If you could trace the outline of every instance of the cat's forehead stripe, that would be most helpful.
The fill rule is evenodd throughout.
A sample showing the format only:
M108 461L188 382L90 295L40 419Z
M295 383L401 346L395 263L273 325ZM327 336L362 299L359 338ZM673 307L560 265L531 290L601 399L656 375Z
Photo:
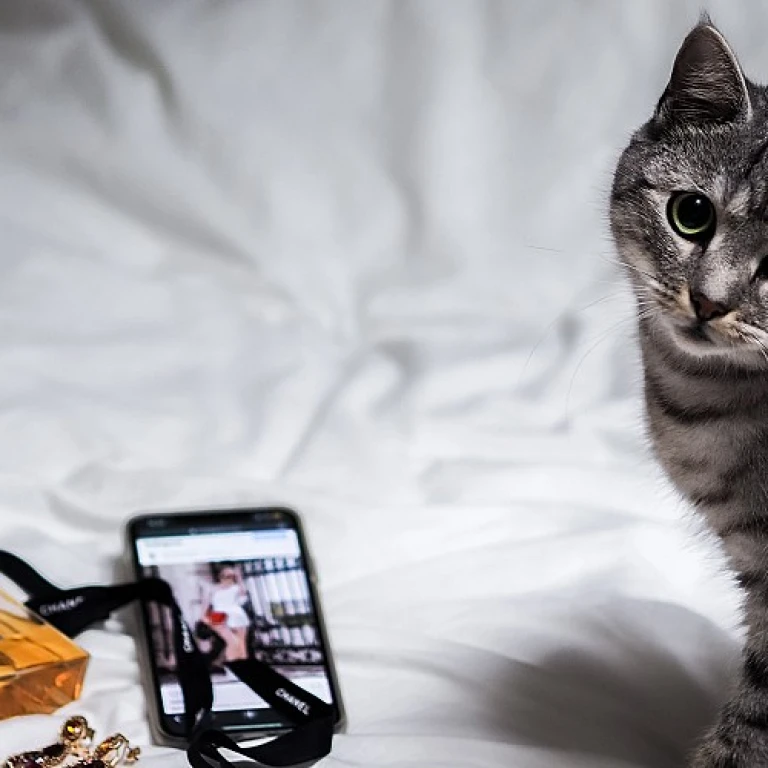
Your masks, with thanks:
M715 202L721 205L725 205L727 201L727 194L728 184L726 178L721 175L716 175L713 181L711 194L714 201Z
M752 192L750 186L743 182L735 191L725 203L725 208L731 215L742 217L749 215L751 202Z

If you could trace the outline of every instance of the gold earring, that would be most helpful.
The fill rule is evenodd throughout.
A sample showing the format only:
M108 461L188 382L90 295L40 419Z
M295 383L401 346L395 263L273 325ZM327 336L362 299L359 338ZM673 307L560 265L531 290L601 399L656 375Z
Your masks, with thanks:
M74 768L110 768L123 761L127 763L134 763L139 759L141 752L139 747L132 747L126 737L118 733L109 737L102 742L93 750L92 754L75 764Z
M25 752L9 757L4 764L4 768L53 768L60 765L71 756L80 757L84 752L87 742L93 738L94 732L83 716L75 716L68 719L61 728L58 742L42 749Z

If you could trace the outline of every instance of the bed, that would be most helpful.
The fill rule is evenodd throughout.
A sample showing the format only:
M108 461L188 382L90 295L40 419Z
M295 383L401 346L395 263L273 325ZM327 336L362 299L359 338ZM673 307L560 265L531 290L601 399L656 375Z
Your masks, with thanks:
M350 721L323 765L458 768L675 768L724 698L741 637L739 599L716 545L667 486L645 446L632 303L613 265L605 211L612 166L631 130L647 117L663 87L677 45L699 14L696 2L327 2L75 1L7 0L0 7L0 548L13 549L65 585L116 579L124 520L139 510L278 503L299 508L308 526ZM150 745L133 639L118 618L80 638L92 657L83 699L65 711L84 713L103 731L120 730L144 746L144 766L184 766L183 754ZM722 0L710 8L754 77L768 73L768 8L754 4L747 14ZM0 723L0 755L45 744L60 720L39 716Z

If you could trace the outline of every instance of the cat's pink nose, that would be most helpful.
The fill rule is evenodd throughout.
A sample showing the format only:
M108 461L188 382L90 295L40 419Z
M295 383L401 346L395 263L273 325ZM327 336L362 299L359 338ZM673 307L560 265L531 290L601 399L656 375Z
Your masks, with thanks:
M690 291L690 299L697 317L700 321L708 321L726 315L730 310L721 303L713 301L702 293Z

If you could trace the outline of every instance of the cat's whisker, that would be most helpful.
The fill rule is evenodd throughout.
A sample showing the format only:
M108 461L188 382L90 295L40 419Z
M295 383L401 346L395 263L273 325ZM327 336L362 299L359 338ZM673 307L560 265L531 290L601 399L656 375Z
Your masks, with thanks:
M756 344L758 349L761 353L767 364L768 364L768 349L757 337L753 336L748 336L746 338Z
M620 320L611 326L605 331L599 337L589 348L580 359L575 368L572 376L566 396L565 411L565 418L566 422L570 422L570 404L573 387L579 372L588 357L603 343L609 338L622 326L629 322L638 320L640 321L652 317L657 311L657 307L653 307L641 311L635 315Z
M549 322L528 355L518 378L517 386L519 387L522 383L526 372L536 352L547 337L551 330L562 321L570 314L583 312L606 301L610 300L619 296L618 292L606 295L578 307L566 309Z
M659 281L656 277L634 265L633 265L619 257L616 260L618 264L624 268L629 269L655 282Z
M677 293L671 288L662 283L658 278L618 257L617 263L626 268L635 272L647 280L650 285L646 285L641 282L637 287L640 290L650 291L651 289L661 295L672 300L677 300Z
M596 251L597 255L602 262L607 265L614 269L620 264L622 264L622 260L621 257L611 250L609 250L604 252L600 251Z
M667 288L659 279L659 278L618 257L617 261L622 267L633 271L647 280L656 288L668 292L672 293L671 289Z
M655 307L650 307L638 313L638 319L641 320L647 319L653 316L656 312L657 308Z
M740 323L740 327L752 337L756 340L760 340L768 345L768 333L767 333L761 329L751 325L750 324Z
M764 341L760 336L761 334L766 335L759 329L757 329L750 326L741 325L741 327L736 327L735 329L737 334L747 343L752 342L758 349L768 365L768 342Z
M755 339L756 343L757 343L760 350L761 351L766 362L768 365L768 349L762 342L757 339Z
M617 292L617 295L622 294L628 297L632 294L626 283L625 279L618 276L616 279L607 279L595 278L591 283L595 285L606 286L613 289Z

